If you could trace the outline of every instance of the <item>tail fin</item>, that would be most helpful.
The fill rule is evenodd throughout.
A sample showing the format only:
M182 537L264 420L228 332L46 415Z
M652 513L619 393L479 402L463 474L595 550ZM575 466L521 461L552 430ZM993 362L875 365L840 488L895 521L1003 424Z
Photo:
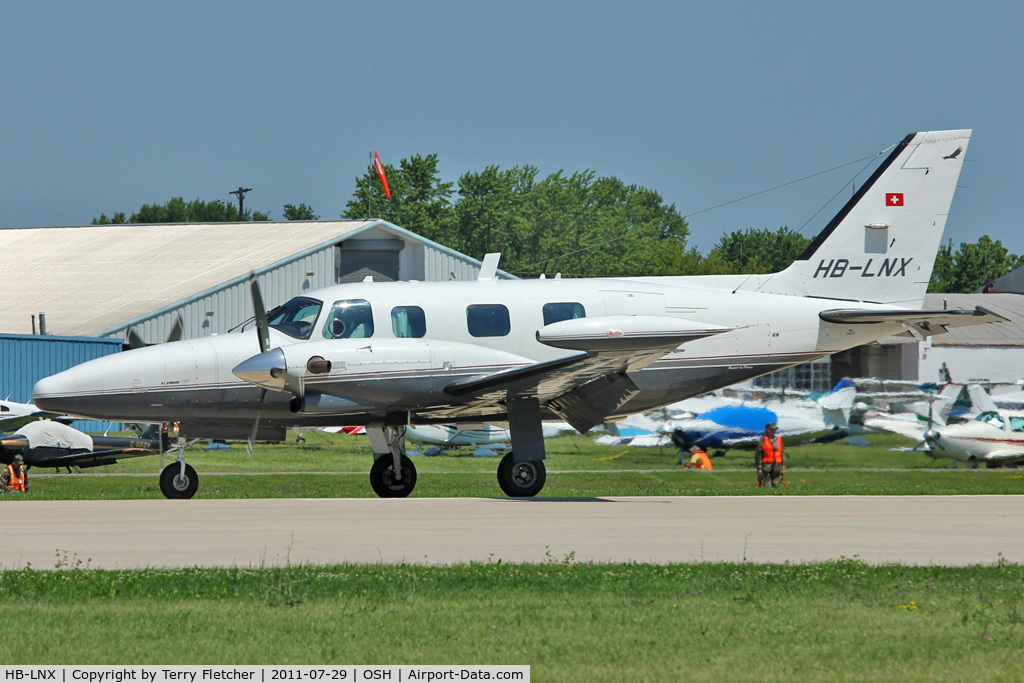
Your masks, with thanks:
M751 288L762 292L892 304L915 308L922 305L972 130L946 131L912 133L901 141L864 184L793 264L786 269L764 279L751 281Z

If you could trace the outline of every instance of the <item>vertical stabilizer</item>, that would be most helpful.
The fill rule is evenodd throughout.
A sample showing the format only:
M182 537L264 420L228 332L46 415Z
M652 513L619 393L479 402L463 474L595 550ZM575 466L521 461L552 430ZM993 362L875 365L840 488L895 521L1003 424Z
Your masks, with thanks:
M749 288L762 292L883 303L919 308L923 302L970 137L971 130L912 133L898 144L872 175L793 264L785 270L751 284Z

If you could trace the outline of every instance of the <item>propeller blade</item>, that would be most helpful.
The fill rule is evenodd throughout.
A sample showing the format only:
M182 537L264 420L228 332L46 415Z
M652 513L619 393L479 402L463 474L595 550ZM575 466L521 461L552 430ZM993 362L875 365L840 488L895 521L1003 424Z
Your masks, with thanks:
M253 451L254 443L258 433L260 418L260 413L263 402L268 389L262 388L261 389L257 407L256 417L247 441L247 453L251 458Z
M268 320L259 287L257 278L254 271L250 273L250 285L255 317L257 333L261 352L269 351L270 345L270 340Z

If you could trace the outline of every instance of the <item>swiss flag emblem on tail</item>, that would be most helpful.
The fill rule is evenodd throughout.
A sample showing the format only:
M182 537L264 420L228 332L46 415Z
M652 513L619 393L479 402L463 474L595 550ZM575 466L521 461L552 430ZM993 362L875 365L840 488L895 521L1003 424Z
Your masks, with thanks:
M904 193L886 193L886 206L904 206Z

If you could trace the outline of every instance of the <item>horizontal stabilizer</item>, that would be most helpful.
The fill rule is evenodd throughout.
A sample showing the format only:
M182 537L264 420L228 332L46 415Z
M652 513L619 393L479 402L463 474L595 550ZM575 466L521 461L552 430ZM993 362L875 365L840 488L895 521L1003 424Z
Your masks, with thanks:
M899 323L908 328L914 329L924 336L941 334L953 328L1008 321L1008 318L978 305L974 310L946 310L926 311L901 309L897 310L831 309L819 313L820 319L826 322L842 324L868 324Z

